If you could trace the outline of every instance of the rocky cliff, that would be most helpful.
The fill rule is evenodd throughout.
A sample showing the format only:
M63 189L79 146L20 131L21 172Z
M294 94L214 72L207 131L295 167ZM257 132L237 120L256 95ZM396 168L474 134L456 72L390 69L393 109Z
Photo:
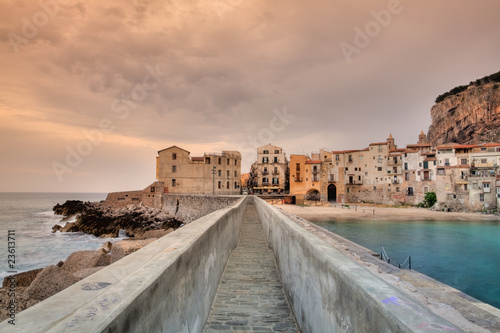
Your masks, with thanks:
M465 144L474 144L493 141L500 142L500 85L497 81L484 84L471 84L459 93L448 95L432 107L431 112L432 122L427 135L429 142L435 146L450 142Z

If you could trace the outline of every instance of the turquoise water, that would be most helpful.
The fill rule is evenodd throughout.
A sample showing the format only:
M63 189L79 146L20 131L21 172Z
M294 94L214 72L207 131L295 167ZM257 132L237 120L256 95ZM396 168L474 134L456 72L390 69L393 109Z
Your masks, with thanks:
M323 221L314 223L324 228L376 252L380 253L383 245L393 265L403 264L407 257L411 256L413 269L431 277L495 307L500 309L500 222L429 221Z

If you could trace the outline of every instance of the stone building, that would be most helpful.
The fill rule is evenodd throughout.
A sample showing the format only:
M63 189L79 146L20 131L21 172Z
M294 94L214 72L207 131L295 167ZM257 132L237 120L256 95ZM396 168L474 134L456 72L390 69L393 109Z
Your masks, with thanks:
M257 148L257 160L252 166L254 178L252 186L253 186L253 193L284 193L285 191L288 179L288 162L286 156L282 148L274 145L269 144Z
M176 146L172 146L158 152L156 177L158 181L164 183L164 192L167 193L230 195L236 195L240 194L241 180L241 154L236 151L222 151L222 153L206 153L200 157L191 157L190 152Z

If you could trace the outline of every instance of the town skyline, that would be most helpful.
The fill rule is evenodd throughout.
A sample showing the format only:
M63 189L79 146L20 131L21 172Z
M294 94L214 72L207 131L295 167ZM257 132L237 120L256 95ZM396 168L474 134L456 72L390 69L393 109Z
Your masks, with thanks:
M194 156L213 151L236 150L242 153L242 172L247 172L255 159L257 147L270 143L283 147L287 155L309 153L323 148L330 150L361 149L392 134L398 146L414 143L422 129L426 134L430 124L430 110L437 96L453 88L498 71L500 22L496 18L500 5L497 1L444 0L440 2L399 0L373 2L368 0L307 3L248 1L218 1L219 6L195 0L83 3L70 0L45 0L33 2L6 0L1 3L0 77L0 176L0 192L112 192L138 188L154 181L156 152L172 145L183 147Z

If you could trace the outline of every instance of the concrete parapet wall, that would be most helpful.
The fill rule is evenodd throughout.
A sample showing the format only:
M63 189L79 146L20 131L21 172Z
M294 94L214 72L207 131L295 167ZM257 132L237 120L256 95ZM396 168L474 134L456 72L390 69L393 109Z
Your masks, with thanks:
M163 198L162 211L185 222L189 222L197 219L200 217L220 209L227 207L240 200L241 196L214 196L204 195L182 194L163 194Z
M191 332L201 332L208 316L221 277L230 254L237 245L241 224L248 199L242 198L234 206L211 213L150 244L40 303L16 315L16 326L11 325L6 321L0 323L0 331L5 332Z
M263 224L264 232L269 245L273 249L284 288L300 329L303 333L340 332L437 332L443 331L460 332L462 331L418 304L405 295L316 236L308 232L259 198L254 198L256 209Z

